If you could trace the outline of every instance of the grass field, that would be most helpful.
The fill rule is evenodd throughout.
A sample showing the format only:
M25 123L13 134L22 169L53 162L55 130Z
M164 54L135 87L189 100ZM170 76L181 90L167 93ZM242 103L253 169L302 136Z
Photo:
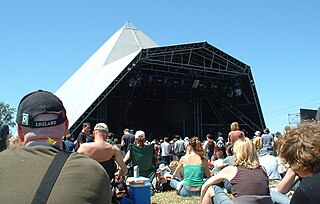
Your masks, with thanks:
M151 204L199 204L200 202L200 196L186 197L184 197L177 195L175 191L165 191L167 192L155 193L155 195L151 196Z

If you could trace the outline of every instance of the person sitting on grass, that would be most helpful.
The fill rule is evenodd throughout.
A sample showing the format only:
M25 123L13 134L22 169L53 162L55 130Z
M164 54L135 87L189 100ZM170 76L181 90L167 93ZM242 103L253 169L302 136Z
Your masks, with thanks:
M299 186L295 191L291 199L290 203L294 204L299 203L319 203L320 199L319 189L320 185L320 121L303 121L297 128L293 128L287 131L283 137L282 142L279 153L280 158L282 158L288 163L290 167L293 171L288 170L287 174L289 174L287 181L288 181L286 186L284 182L280 182L278 186L278 192L286 192L291 189L294 183L293 182L298 175L302 179Z
M212 204L210 203L218 204L222 203L225 204L229 203L233 203L230 198L219 186L215 185L221 182L226 179L232 184L232 193L235 198L235 203L244 203L271 204L272 202L270 197L269 186L269 181L266 173L259 163L258 157L254 145L250 139L246 137L237 140L235 143L233 148L235 160L233 166L228 166L223 169L216 175L210 178L206 181L202 187L201 192L201 198L203 204Z
M171 186L176 189L178 194L182 196L189 196L200 195L201 187L204 183L203 179L204 173L208 179L210 176L210 172L205 155L205 153L203 149L200 140L196 137L194 137L189 140L189 144L187 148L189 153L182 157L181 158L176 169L173 174L173 178L171 180ZM184 179L181 181L177 179L177 176L182 168L184 172Z

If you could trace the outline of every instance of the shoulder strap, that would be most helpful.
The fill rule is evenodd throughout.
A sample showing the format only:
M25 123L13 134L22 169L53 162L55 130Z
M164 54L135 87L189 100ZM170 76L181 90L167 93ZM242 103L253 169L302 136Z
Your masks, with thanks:
M71 154L61 151L59 151L56 155L51 163L48 168L36 192L32 201L32 204L43 204L47 203L47 201L55 183L58 176L64 164L70 155Z

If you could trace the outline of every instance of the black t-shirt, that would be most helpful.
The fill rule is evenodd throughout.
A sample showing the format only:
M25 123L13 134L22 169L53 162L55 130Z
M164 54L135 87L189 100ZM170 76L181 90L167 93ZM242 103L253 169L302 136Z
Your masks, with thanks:
M299 204L303 203L308 204L315 204L320 202L320 195L319 191L320 187L320 173L318 173L314 175L315 176L305 178L302 180L299 186L291 199L291 204Z
M121 140L123 140L125 144L123 147L124 154L126 154L128 150L129 145L134 143L134 135L130 134L126 134L122 136Z
M86 136L82 131L78 136L77 140L79 144L80 143L81 144L86 142Z

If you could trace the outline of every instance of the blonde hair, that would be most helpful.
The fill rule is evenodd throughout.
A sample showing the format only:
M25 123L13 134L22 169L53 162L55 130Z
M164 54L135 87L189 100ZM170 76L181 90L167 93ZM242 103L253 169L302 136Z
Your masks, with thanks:
M259 167L260 166L258 158L255 147L253 143L249 138L245 137L238 139L235 143L233 147L234 155L235 158L234 165L237 166L243 167L249 169L255 169Z
M231 123L230 127L231 131L241 130L240 129L238 122L234 122L232 123Z
M198 137L192 137L189 141L189 146L191 146L194 152L202 158L200 159L205 159L205 153L202 147L201 142Z
M320 121L306 121L302 123L296 128L294 128L287 130L282 139L280 149L279 151L280 157L284 159L284 161L288 163L293 170L297 170L302 167L306 168L306 169L314 174L320 171Z

